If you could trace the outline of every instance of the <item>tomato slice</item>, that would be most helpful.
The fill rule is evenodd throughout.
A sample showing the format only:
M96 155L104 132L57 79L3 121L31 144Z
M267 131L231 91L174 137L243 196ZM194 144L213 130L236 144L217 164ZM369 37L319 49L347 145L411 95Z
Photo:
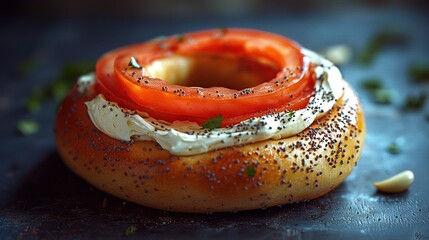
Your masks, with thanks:
M305 108L312 94L315 82L315 78L310 63L306 61L299 45L285 37L265 32L243 29L221 29L195 32L137 44L120 48L101 57L97 63L96 69L99 89L109 101L115 101L122 107L146 112L156 119L168 121L182 120L202 123L208 119L220 115L224 116L223 126L234 124L247 119L275 112ZM210 78L205 87L199 86L198 79ZM191 83L186 83L194 74L196 80Z

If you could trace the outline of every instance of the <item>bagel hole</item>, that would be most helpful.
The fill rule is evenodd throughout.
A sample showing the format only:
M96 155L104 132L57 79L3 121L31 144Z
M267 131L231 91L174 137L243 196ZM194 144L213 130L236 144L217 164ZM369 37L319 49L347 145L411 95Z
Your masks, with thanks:
M190 87L201 87L205 88L214 87L222 87L237 90L253 87L265 82L272 80L280 70L279 66L271 61L263 58L253 58L245 56L237 56L233 54L199 54L189 55L175 55L156 60L145 66L145 71L146 75L164 80L172 84Z

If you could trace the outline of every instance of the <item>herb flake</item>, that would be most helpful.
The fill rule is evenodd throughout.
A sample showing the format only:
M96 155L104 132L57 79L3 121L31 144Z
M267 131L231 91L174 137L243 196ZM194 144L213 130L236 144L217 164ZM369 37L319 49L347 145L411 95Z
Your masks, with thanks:
M380 51L388 46L404 44L407 40L407 37L405 33L396 30L396 31L389 30L385 30L377 33L370 39L366 47L362 50L360 55L358 57L358 62L359 64L367 66L371 64L377 55Z
M128 65L129 66L136 69L140 69L142 68L138 63L135 57L131 57L129 62Z
M26 102L26 106L29 112L35 113L39 111L41 107L43 101L52 98L59 102L63 99L76 81L79 76L86 74L95 70L95 61L80 61L78 62L70 63L63 66L61 69L60 75L49 85L43 88L39 87L34 88L31 94L27 97Z
M427 96L425 93L420 93L422 94L414 95L408 95L405 101L403 108L406 110L418 110L422 109L425 104L425 103Z
M373 91L378 90L382 88L383 88L383 86L381 80L378 78L368 78L364 80L363 80L361 84L364 89L368 91Z
M391 91L390 91L386 89L379 89L373 92L373 97L375 102L381 104L388 104L392 103L392 96Z
M134 234L138 229L135 225L130 225L132 226L127 227L124 232L124 236L128 237Z
M395 143L392 143L388 145L387 149L389 153L394 154L399 154L401 151L401 149L399 145Z
M429 82L429 63L415 63L409 67L409 72L410 76L414 82L418 83Z
M256 170L254 166L248 166L246 171L248 176L250 177L254 177L256 174Z
M384 88L382 81L378 78L372 77L373 78L368 78L364 80L361 82L361 86L370 93L372 98L375 103L384 104L388 104L392 103L393 100L392 91L388 89Z
M22 120L18 122L17 127L18 131L23 135L25 136L32 135L38 132L39 130L39 125L36 121L30 120Z
M209 131L216 129L216 128L220 128L222 123L223 119L222 115L220 115L209 119L202 124L202 127L211 130Z
M35 87L32 92L27 98L25 103L26 105L27 110L30 112L35 113L39 111L41 107L41 104L46 95L46 90L43 89L39 87Z

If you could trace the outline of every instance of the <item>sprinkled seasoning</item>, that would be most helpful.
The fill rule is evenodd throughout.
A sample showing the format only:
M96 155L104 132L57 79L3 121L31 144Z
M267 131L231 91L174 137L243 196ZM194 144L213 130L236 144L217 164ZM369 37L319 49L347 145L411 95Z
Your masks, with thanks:
M248 166L246 171L247 175L247 176L252 177L254 177L256 173L256 170L254 166Z
M129 60L128 66L136 69L141 69L142 67L140 66L135 58L136 57L130 57L130 62Z

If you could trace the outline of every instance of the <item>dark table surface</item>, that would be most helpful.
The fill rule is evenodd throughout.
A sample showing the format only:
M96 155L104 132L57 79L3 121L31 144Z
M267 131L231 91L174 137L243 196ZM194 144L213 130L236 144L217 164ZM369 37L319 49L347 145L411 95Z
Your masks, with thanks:
M418 239L429 238L429 119L429 104L419 111L404 111L401 107L408 94L429 93L429 83L412 83L407 68L415 62L429 62L429 9L407 6L385 7L325 8L319 11L313 10L241 17L221 17L167 19L135 18L131 19L73 18L49 19L13 18L2 21L0 43L1 60L0 85L0 239L31 238L121 238L128 226L135 225L138 229L130 238L155 239L169 238L180 239L198 238L215 239L283 239L330 238L339 237ZM406 37L405 43L384 48L369 66L362 66L353 61L341 67L344 76L355 88L363 102L367 124L367 136L361 159L355 170L340 187L320 198L307 202L259 210L234 213L198 214L174 213L147 208L123 201L95 189L75 175L64 166L56 151L53 138L53 126L56 104L54 100L45 100L39 113L29 113L25 107L26 98L35 87L49 85L59 74L62 65L72 62L97 59L104 52L122 45L145 40L158 36L216 27L248 27L274 32L293 38L307 48L319 50L338 43L348 44L354 51L355 55L363 49L373 35L386 29L400 30ZM377 192L372 183L408 169L415 173L416 179L408 191L397 194L385 194ZM394 96L393 103L385 105L376 104L360 84L367 77L379 77ZM16 129L17 122L24 119L36 120L40 125L40 131L30 136L21 136ZM386 148L393 141L401 146L401 154L391 154ZM29 59L35 59L32 70L22 71L22 66Z

